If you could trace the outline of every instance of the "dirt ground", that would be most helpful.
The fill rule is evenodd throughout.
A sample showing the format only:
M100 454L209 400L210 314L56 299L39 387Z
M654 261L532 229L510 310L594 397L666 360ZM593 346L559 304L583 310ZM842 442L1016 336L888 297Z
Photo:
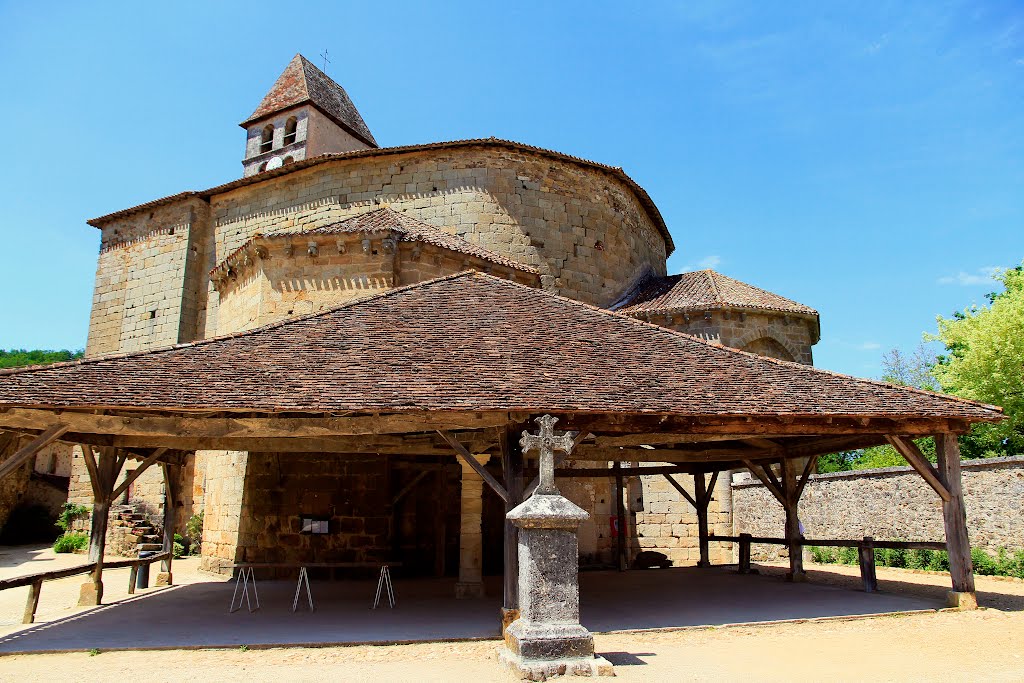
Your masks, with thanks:
M614 664L621 681L755 680L760 681L822 680L849 681L1024 681L1024 582L978 577L979 601L986 608L971 612L945 612L854 619L637 633L597 634L597 650ZM494 659L499 641L323 648L140 651L7 656L0 658L0 681L114 681L139 678L149 681L213 680L236 681L512 681L516 679L499 670ZM949 575L878 568L880 588L932 596L945 594ZM810 565L810 580L855 588L859 581L856 568ZM785 571L780 566L761 566L765 574ZM192 571L185 562L182 571Z

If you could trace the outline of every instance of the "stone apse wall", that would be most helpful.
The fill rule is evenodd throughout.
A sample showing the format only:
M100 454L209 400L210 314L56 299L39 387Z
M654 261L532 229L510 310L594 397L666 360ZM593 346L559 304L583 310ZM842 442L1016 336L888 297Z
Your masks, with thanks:
M858 539L869 535L881 540L945 541L940 499L916 472L907 466L883 469L815 475L809 481L800 502L800 518L808 538L837 539ZM962 461L963 486L971 545L995 553L1001 546L1013 551L1024 548L1024 456ZM784 517L781 507L760 482L756 480L733 484L733 503L736 533L778 537L783 535ZM752 556L758 559L775 559L782 550L779 546L754 546Z

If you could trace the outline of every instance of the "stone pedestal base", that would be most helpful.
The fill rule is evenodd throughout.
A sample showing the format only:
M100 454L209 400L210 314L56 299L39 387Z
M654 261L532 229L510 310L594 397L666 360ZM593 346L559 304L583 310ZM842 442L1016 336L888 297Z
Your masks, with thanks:
M604 658L592 655L588 657L573 658L557 660L528 660L519 657L503 646L498 655L501 665L528 680L535 681L546 681L549 677L570 675L591 677L596 676L615 676L613 666Z
M947 606L964 610L972 610L978 608L976 593L972 592L965 592L949 591L947 594Z
M482 583L472 582L460 582L456 582L455 591L455 595L456 599L471 599L484 597L484 588Z
M80 596L78 606L97 606L101 604L103 592L103 587L101 583L97 585L92 582L82 583L80 590Z
M787 572L786 576L786 580L791 582L798 583L803 583L808 581L806 572L799 572L797 573Z
M173 585L172 580L172 572L161 572L157 574L155 582L155 586L168 586Z

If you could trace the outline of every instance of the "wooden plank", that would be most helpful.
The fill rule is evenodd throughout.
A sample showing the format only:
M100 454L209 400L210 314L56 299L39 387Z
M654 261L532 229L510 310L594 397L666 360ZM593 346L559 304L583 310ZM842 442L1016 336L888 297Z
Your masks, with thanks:
M947 487L943 484L935 470L912 441L893 435L887 435L886 439L940 496L944 502L950 502L951 494Z
M819 458L818 454L808 458L802 473L797 484L796 493L795 497L798 500L801 496Z
M972 559L962 489L960 455L960 450L956 435L948 433L935 434L937 460L942 483L949 494L949 500L943 499L943 516L953 592L975 594L975 586Z
M505 508L503 543L504 560L503 573L503 624L506 625L518 617L519 603L518 585L519 577L518 546L518 527L507 518L508 513L523 501L523 456L515 430L510 428L505 431L501 444L502 467L505 487L509 495Z
M739 546L739 560L738 573L743 574L751 574L751 548L752 538L750 534L740 534L738 538Z
M130 485L165 453L169 450L165 448L157 448L133 471L125 478L123 482L114 489L111 495L111 499L115 500L121 496L128 489ZM120 458L118 470L124 463L126 459Z
M776 498L784 507L787 502L774 476L770 478L766 475L767 470L762 470L761 465L756 465L750 461L744 461L744 464L762 483Z
M618 568L619 572L627 570L628 562L625 543L626 539L626 521L624 497L626 494L624 480L620 463L616 461L612 467L614 471L616 498L616 522L617 526L616 545L616 553Z
M669 474L688 473L685 467L677 465L669 465L667 466L635 467L620 467L619 471L622 476L654 476L669 473ZM614 468L564 468L555 470L555 476L559 478L587 478L610 477L616 476Z
M43 448L55 441L62 435L70 429L64 424L52 425L15 453L0 463L0 479L8 475L37 454Z
M416 474L411 481L407 484L393 497L391 502L392 506L396 505L422 481L432 470L430 469L424 469Z
M858 544L858 555L863 588L868 593L877 591L877 582L874 552L873 538L869 536L865 536L862 542Z
M173 575L172 571L175 516L175 509L178 497L176 474L172 469L173 466L161 462L161 467L164 484L163 536L163 550L168 556L162 563L161 571L166 574L166 585L173 585Z
M396 434L439 430L474 430L504 426L510 422L509 412L458 412L424 411L343 417L195 417L138 415L125 410L118 414L98 415L93 413L62 410L59 420L72 432L113 435L155 437L169 436L220 437L318 437L357 435ZM0 412L0 429L42 429L53 426L54 412L35 409L13 408Z
M706 509L713 498L714 491L720 472L715 470L712 474L711 479L707 487L706 494L706 498L703 504Z
M710 567L709 559L708 524L708 506L710 499L709 490L706 484L705 475L702 473L693 475L695 492L694 498L698 501L697 511L700 560L698 562L698 567Z
M656 446L669 444L700 443L735 440L742 439L744 435L731 435L675 434L671 433L651 432L653 433L631 434L619 436L595 436L595 446L599 448L626 447L631 447L647 445Z
M94 498L99 496L102 489L99 484L100 478L95 454L91 446L87 445L82 445L83 459L85 463L87 471L89 475L91 488L93 492Z
M37 579L43 581L64 578L77 575L89 573L93 570L94 565L93 562L60 569L35 573L27 575L0 580L0 591L27 586L31 586Z
M493 475L481 464L453 437L445 432L437 431L441 436L452 448L463 461L470 465L503 501L508 502L509 496L503 485L495 479Z
M664 473L663 475L668 482L693 506L695 510L699 508L698 502L668 473Z
M23 618L22 624L29 624L34 623L34 618L38 607L43 579L37 579L31 583Z

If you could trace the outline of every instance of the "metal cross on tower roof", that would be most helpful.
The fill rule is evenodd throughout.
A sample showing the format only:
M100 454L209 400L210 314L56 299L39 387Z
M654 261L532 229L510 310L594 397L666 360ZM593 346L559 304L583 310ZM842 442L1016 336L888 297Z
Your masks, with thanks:
M331 62L328 58L328 54L329 54L327 49L325 49L324 53L320 54L320 55L324 60L324 66L323 70L325 74L327 70L327 65Z
M554 451L561 451L568 454L573 450L575 432L562 432L556 433L553 428L558 419L550 415L545 415L534 420L540 425L539 434L534 435L524 431L520 441L520 445L524 454L531 450L538 450L540 457L540 481L535 493L545 495L559 494L554 482Z

